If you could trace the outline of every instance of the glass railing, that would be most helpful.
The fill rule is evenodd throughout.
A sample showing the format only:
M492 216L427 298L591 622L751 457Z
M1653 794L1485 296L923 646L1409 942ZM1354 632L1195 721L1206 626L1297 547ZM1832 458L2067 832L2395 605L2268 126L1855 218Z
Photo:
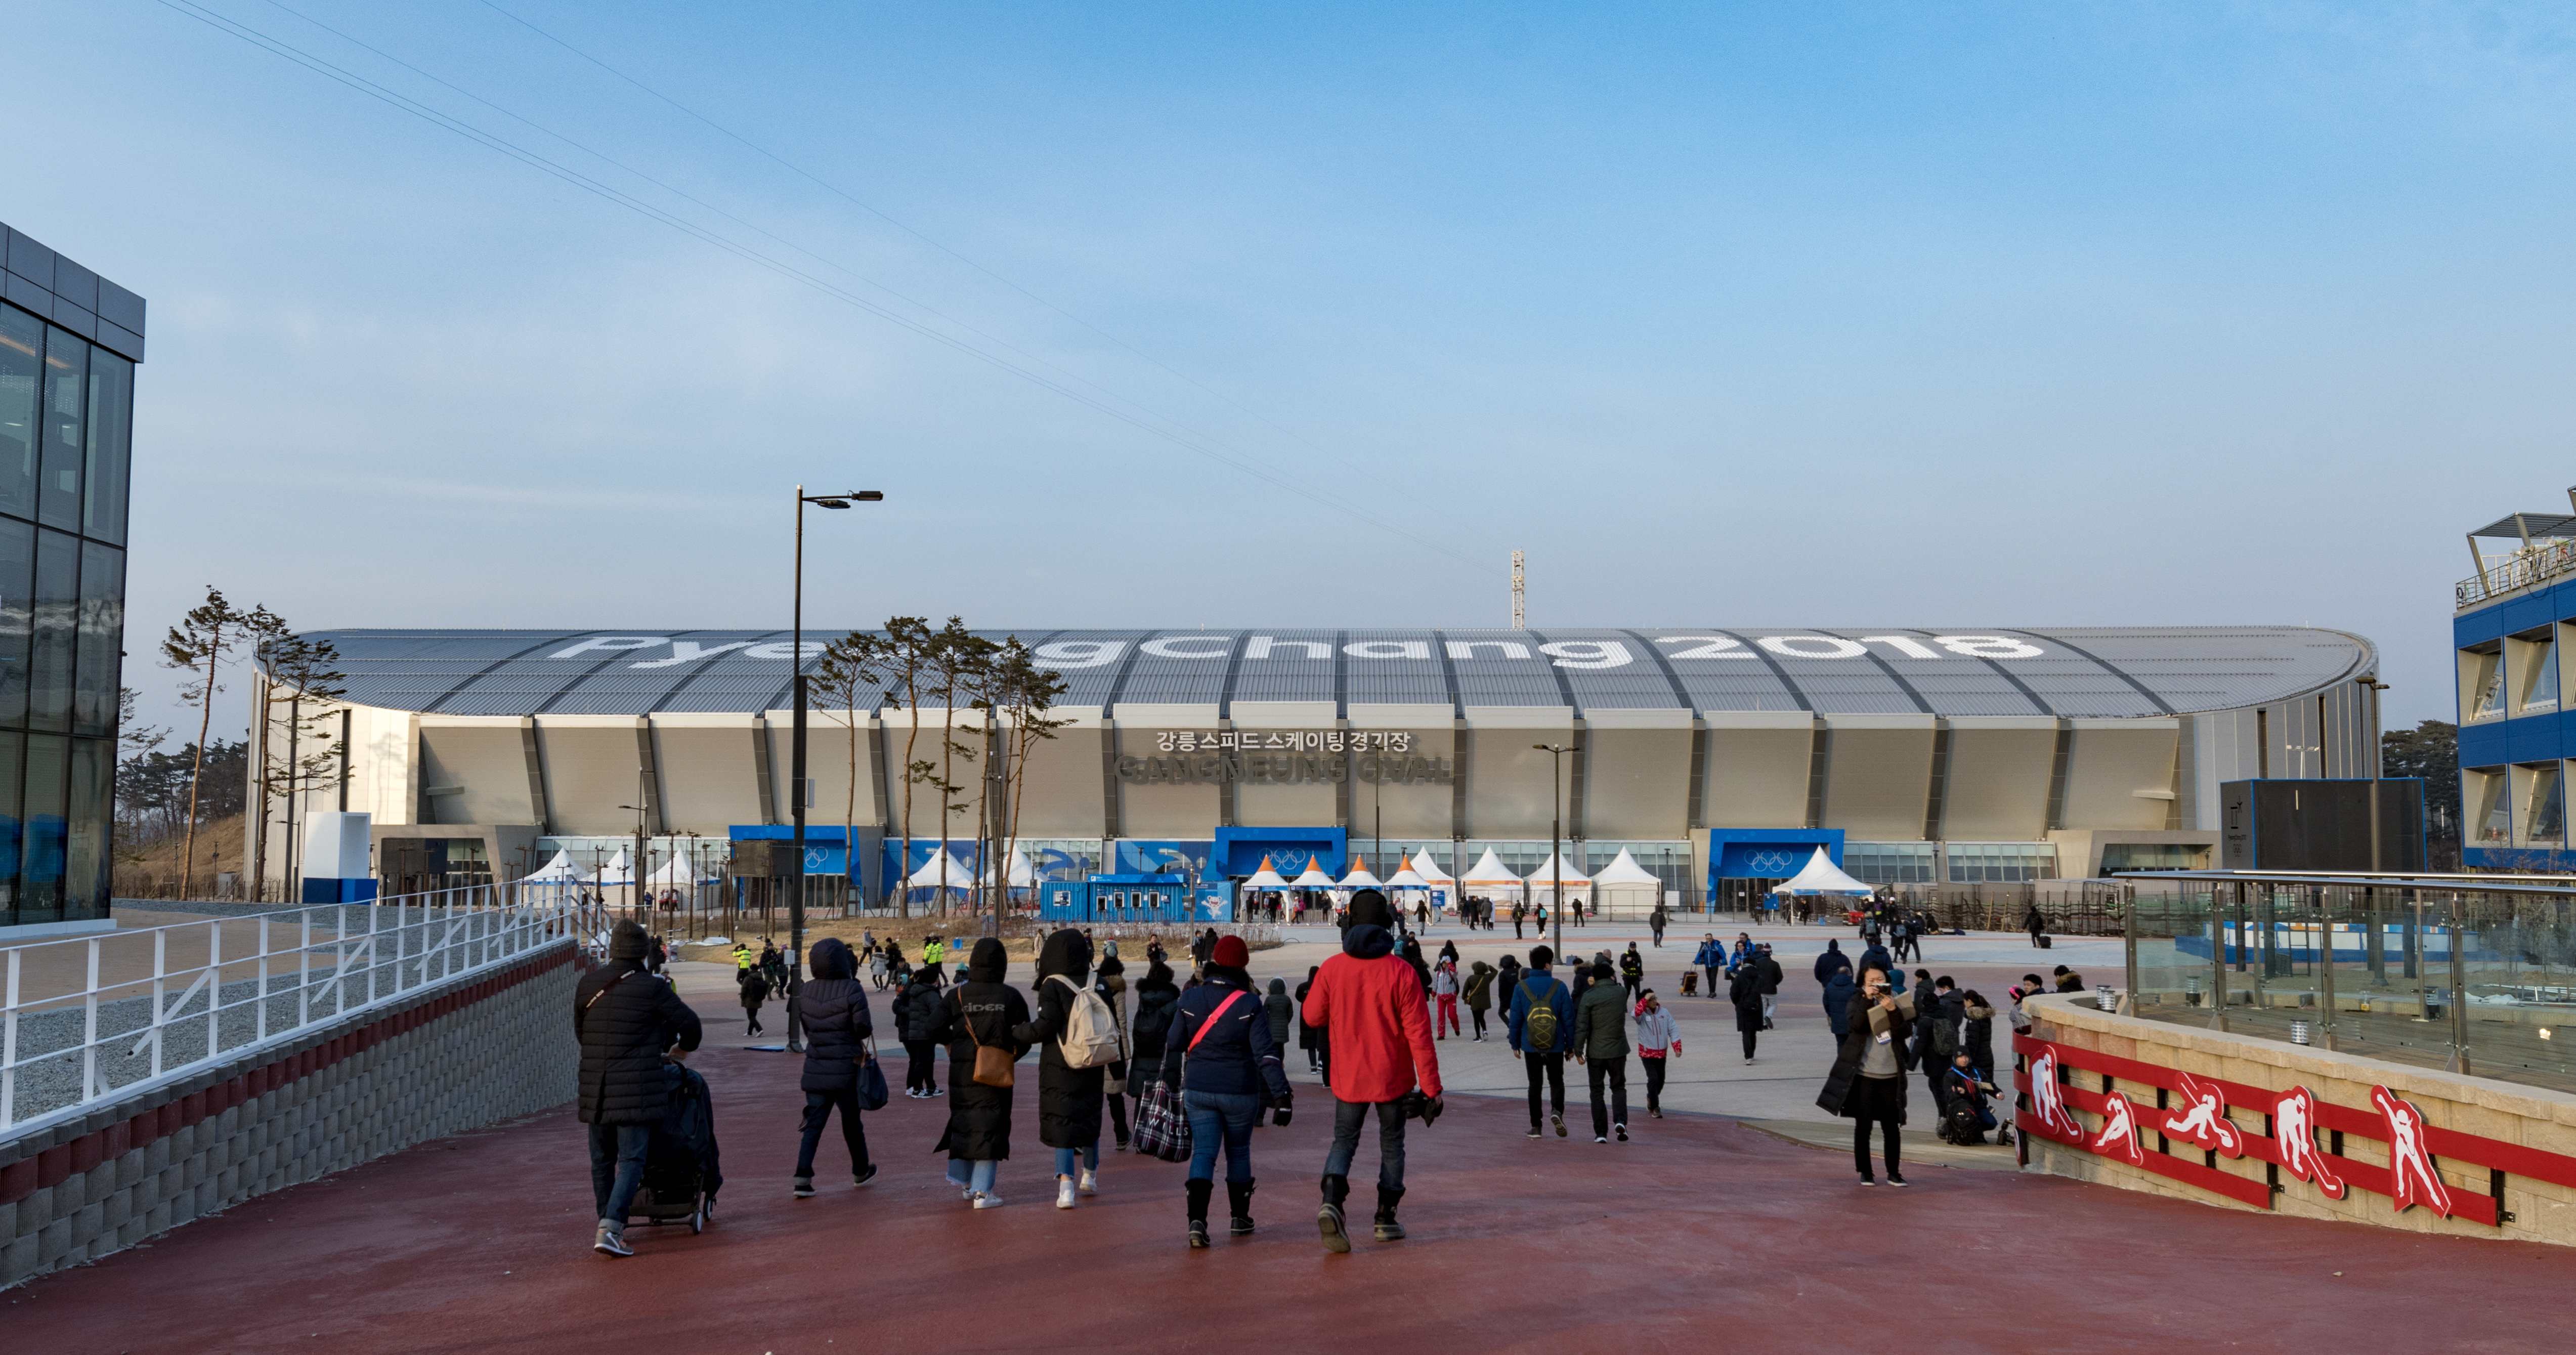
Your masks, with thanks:
M2131 1009L2135 1015L2576 1093L2576 879L2561 877L2504 883L2473 877L2439 880L2212 879L2204 876L2152 894L2143 883L2126 922L2135 973Z

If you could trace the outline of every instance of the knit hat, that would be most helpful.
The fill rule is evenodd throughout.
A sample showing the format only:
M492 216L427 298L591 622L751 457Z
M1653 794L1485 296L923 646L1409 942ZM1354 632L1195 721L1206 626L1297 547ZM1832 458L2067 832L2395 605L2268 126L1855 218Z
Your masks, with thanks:
M1213 965L1232 968L1242 968L1248 965L1249 954L1247 945L1239 936L1221 936L1213 950L1211 961Z
M630 919L617 922L610 933L609 954L611 959L620 960L643 959L648 955L650 948L649 932L638 922Z
M1351 926L1369 925L1391 928L1394 918L1384 894L1377 890L1364 888L1354 892L1346 911Z

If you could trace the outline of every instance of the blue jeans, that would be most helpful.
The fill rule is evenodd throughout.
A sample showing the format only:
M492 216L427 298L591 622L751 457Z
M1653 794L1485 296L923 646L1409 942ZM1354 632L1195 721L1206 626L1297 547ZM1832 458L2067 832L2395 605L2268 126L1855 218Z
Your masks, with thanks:
M1068 1177L1076 1175L1077 1157L1081 1159L1080 1166L1096 1171L1099 1161L1099 1146L1096 1139L1091 1143L1081 1148L1059 1148L1055 1150L1056 1176Z
M948 1180L953 1184L979 1192L989 1194L993 1192L998 1168L998 1160L971 1160L951 1159L946 1174Z
M1226 1153L1228 1182L1253 1181L1250 1146L1251 1132L1259 1120L1260 1097L1250 1093L1220 1093L1192 1090L1184 1092L1183 1100L1192 1134L1192 1153L1189 1180L1212 1180L1214 1162L1220 1143Z
M1401 1100L1374 1104L1378 1122L1381 1161L1378 1182L1382 1189L1397 1191L1403 1190L1405 1119ZM1346 1178L1357 1149L1361 1126L1373 1104L1336 1100L1334 1135L1324 1174Z
M644 1124L591 1124L589 1134L595 1201L598 1219L623 1225L642 1180L652 1126Z

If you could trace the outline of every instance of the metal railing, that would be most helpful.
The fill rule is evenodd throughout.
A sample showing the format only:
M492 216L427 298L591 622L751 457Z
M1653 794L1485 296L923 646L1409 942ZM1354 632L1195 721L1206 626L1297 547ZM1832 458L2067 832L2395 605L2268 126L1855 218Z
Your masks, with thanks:
M46 1128L106 1103L198 1073L265 1047L283 1044L350 1015L390 1006L428 985L499 968L551 943L569 938L595 954L603 946L607 917L594 903L546 897L505 884L389 898L372 904L318 906L31 942L0 951L0 1142Z
M2538 543L2504 557L2487 557L2479 575L2463 580L2455 588L2455 607L2464 607L2523 588L2548 578L2576 570L2576 540L2552 540Z

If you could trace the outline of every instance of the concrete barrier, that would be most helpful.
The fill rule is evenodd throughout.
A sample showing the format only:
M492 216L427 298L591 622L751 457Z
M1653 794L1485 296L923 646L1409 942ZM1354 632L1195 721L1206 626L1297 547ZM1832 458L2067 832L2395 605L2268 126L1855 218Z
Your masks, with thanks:
M366 1012L182 1081L101 1107L85 1118L0 1146L0 1287L112 1253L204 1215L416 1144L562 1104L573 1096L578 1055L568 1020L577 973L575 944L567 940L532 953L499 973L463 976L425 989L397 1009Z

